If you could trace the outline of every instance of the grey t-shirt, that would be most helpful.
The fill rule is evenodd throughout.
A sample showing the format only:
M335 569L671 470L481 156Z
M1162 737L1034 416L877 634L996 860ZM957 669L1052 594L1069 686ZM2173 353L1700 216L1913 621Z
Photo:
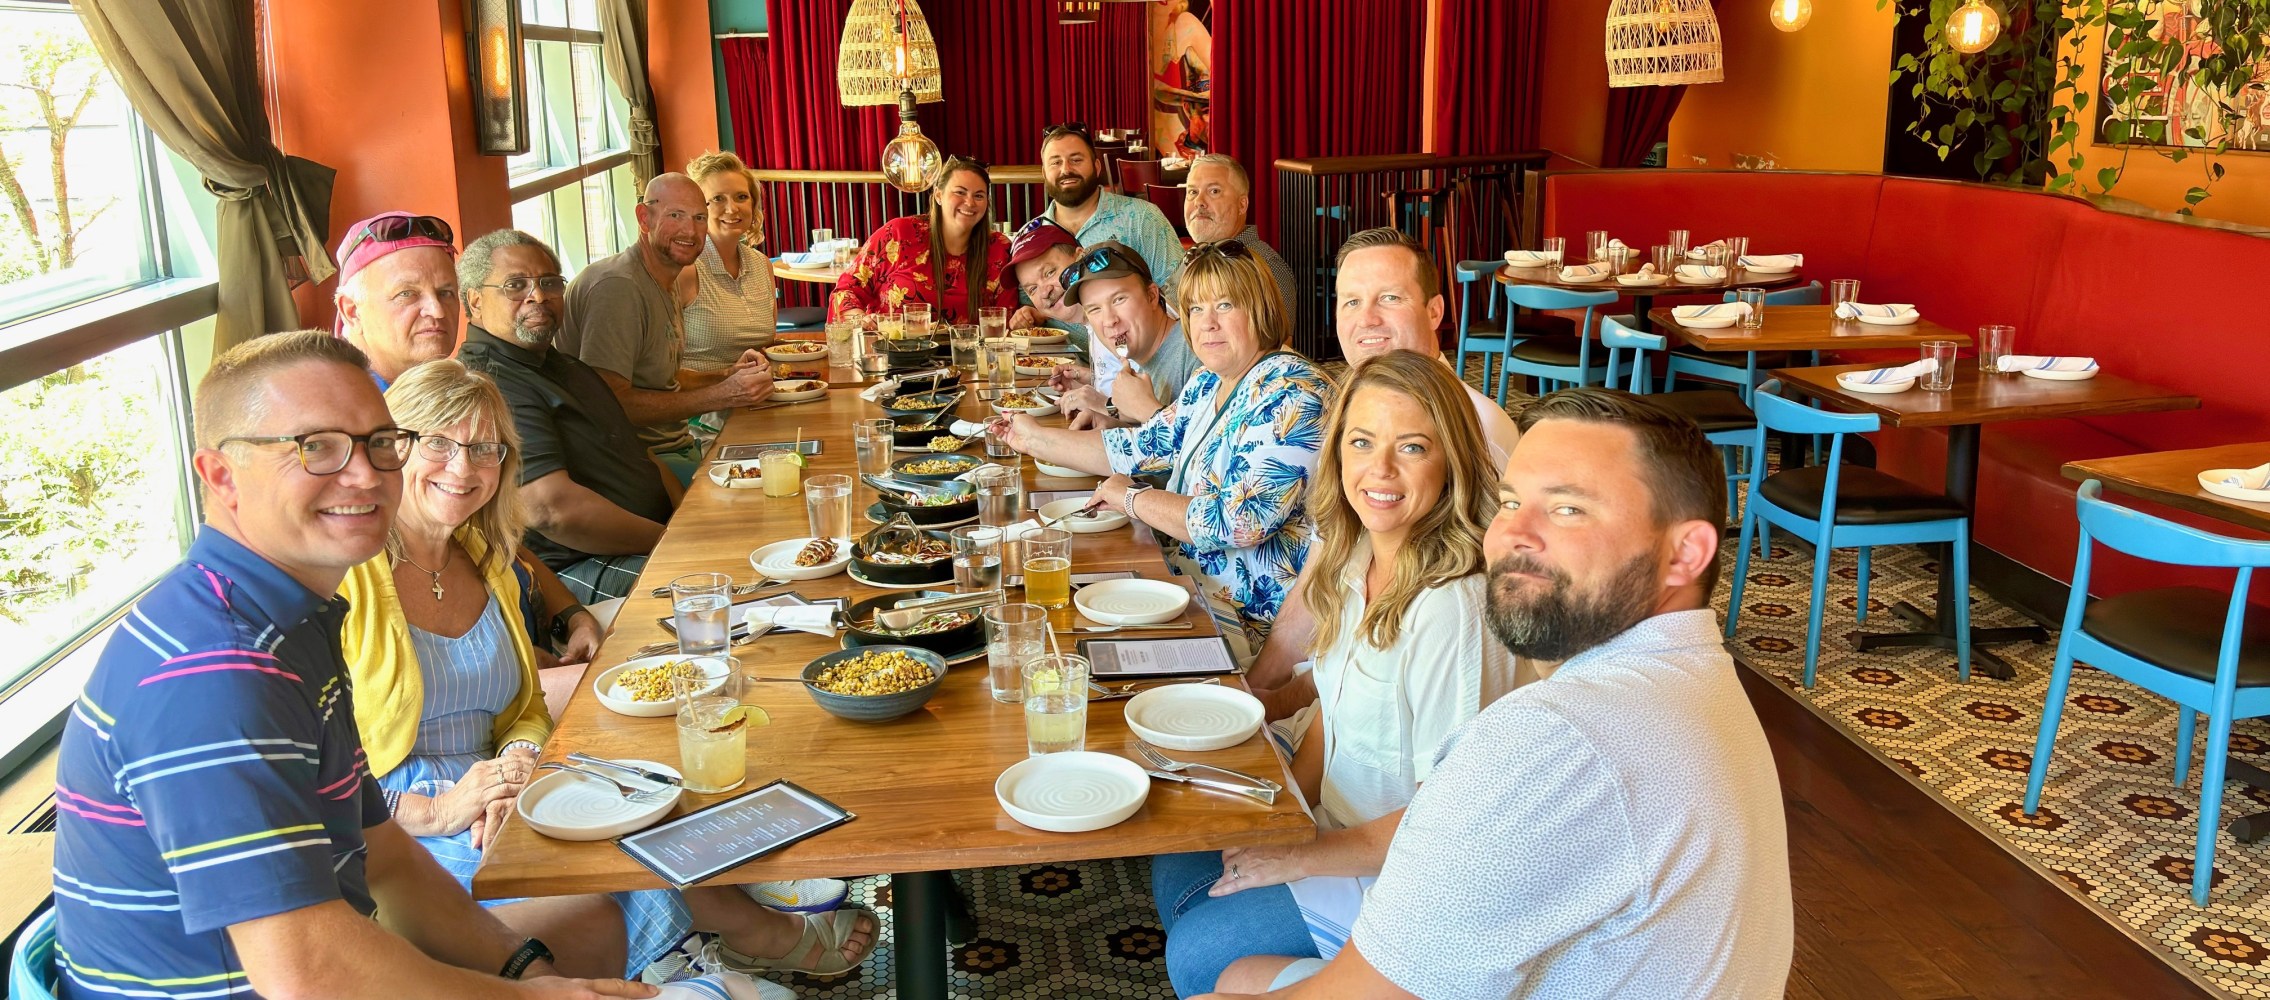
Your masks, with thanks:
M1143 373L1151 378L1155 396L1162 406L1172 404L1180 395L1183 387L1196 373L1200 365L1188 342L1179 321L1170 329L1150 360L1137 362Z
M683 344L679 313L671 294L645 271L641 246L635 246L587 266L570 284L566 293L566 318L556 347L570 352L592 368L624 377L636 388L652 391L678 391L677 375ZM678 451L693 441L683 419L639 428L639 439L652 452Z

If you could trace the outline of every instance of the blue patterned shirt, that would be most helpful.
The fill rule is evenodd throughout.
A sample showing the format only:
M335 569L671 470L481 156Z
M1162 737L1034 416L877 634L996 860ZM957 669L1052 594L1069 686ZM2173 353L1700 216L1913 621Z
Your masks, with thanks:
M1145 263L1153 283L1163 289L1171 289L1173 279L1182 266L1184 250L1172 224L1158 207L1150 202L1102 189L1095 211L1074 235L1083 247L1091 247L1103 242L1116 240L1135 250ZM1047 210L1051 218L1055 218L1057 206L1052 203Z
M1315 530L1306 513L1307 489L1324 443L1324 414L1334 389L1315 364L1296 354L1280 353L1262 357L1237 385L1224 390L1218 374L1201 368L1172 403L1140 427L1107 429L1102 435L1113 472L1131 476L1168 474L1168 490L1189 496L1188 543L1161 535L1169 564L1179 574L1197 578L1209 610L1241 659L1259 651L1302 565ZM1235 393L1217 413L1217 394L1224 391Z

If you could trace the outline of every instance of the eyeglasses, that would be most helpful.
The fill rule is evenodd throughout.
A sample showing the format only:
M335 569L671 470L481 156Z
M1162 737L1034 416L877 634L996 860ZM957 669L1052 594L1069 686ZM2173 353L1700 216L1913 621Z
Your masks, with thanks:
M387 215L370 221L347 240L338 256L343 262L363 245L370 242L393 242L415 237L435 240L445 244L455 245L453 231L446 221L432 216Z
M1210 253L1227 258L1250 259L1253 255L1251 248L1235 238L1193 245L1186 253L1185 264L1193 261L1203 255Z
M1016 237L1021 239L1043 228L1052 227L1060 229L1064 228L1051 217L1044 214L1035 216L1017 230Z
M1118 253L1114 248L1101 247L1087 251L1059 273L1059 283L1067 291L1083 279L1107 269L1118 257Z
M563 294L568 281L562 276L555 273L531 277L518 276L499 283L481 284L474 287L500 289L512 300L518 301L528 299L531 289L539 289L547 296L559 296Z
M464 443L436 435L423 434L417 436L417 444L420 455L434 463L447 465L463 450L472 465L485 468L499 466L510 451L510 446L501 442L486 442Z
M357 443L362 444L372 467L379 471L397 471L406 463L411 444L420 437L416 432L399 428L386 428L362 435L352 435L340 430L322 430L287 436L239 436L224 438L218 443L273 444L291 443L296 446L298 460L305 471L313 475L326 476L336 474L346 467Z

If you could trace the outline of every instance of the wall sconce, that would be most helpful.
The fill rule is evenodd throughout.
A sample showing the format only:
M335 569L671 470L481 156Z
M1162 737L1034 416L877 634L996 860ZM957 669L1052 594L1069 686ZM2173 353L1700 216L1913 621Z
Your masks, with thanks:
M486 155L517 155L530 151L530 138L526 120L519 0L472 0L468 36L468 70L472 78L470 92L479 153Z

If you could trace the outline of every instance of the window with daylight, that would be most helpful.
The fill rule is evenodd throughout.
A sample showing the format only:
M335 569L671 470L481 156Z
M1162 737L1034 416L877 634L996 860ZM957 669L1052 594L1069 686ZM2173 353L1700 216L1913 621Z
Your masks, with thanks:
M514 225L556 247L569 274L636 241L636 192L627 129L629 110L601 55L602 37L595 0L522 0L525 73L531 149L510 159Z

